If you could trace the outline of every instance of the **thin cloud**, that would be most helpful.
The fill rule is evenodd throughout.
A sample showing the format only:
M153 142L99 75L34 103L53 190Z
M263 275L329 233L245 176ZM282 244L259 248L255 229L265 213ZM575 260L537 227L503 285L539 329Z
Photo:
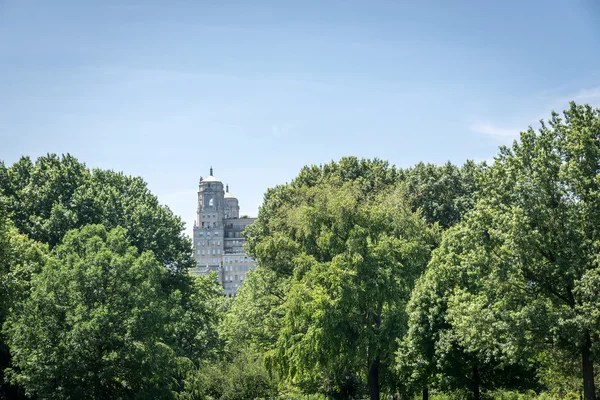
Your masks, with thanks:
M491 136L502 138L517 138L521 131L517 128L508 128L495 125L491 123L481 122L476 122L478 123L473 123L470 127L471 130L475 132Z
M600 106L600 86L595 88L587 89L582 90L570 99L578 103L586 103L596 107Z
M519 128L513 126L509 126L490 121L477 121L473 123L469 127L471 131L503 140L510 139L516 139L520 136L520 132L525 130L530 126L534 126L542 119L547 120L550 116L550 111L553 110L559 112L567 108L570 101L574 101L579 104L589 104L594 107L600 107L600 87L583 89L576 93L566 96L556 96L552 99L547 99L543 107L538 106L534 107L544 111L537 113L532 113L526 118L519 118L523 123L518 124Z

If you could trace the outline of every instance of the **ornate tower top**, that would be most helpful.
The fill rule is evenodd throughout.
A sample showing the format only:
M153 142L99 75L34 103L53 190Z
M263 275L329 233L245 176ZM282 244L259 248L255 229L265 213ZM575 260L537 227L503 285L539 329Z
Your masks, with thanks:
M213 168L211 165L210 170L210 176L213 176Z
M229 192L229 187L227 183L226 186L226 192Z

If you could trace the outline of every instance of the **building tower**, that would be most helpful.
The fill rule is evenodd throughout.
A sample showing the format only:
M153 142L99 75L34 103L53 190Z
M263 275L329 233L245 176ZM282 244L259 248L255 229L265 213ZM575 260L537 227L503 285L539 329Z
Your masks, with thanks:
M194 255L198 266L203 268L208 272L216 272L219 278L219 282L222 283L222 273L223 237L224 228L223 224L225 208L223 184L218 179L213 176L213 168L211 167L209 176L204 179L200 177L198 192L198 196L197 217L194 225L193 236L195 250Z
M238 199L229 192L229 185L226 185L226 191L224 196L225 204L225 218L229 219L230 218L234 219L239 217L239 206Z
M197 216L194 222L193 237L194 256L196 261L196 268L191 272L198 275L208 275L215 272L218 280L227 296L235 296L247 273L255 268L256 264L254 260L245 253L243 231L254 222L255 218L239 218L239 200L230 193L228 185L224 191L222 182L213 176L213 170L211 166L209 178L199 178Z

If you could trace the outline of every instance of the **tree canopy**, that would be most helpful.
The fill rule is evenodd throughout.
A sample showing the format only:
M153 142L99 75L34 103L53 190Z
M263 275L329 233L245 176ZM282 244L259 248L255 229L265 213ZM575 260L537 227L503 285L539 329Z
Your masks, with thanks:
M99 398L168 397L176 359L173 351L168 345L167 333L169 301L161 286L162 277L166 272L151 252L140 253L128 242L124 228L116 228L110 231L99 225L89 225L79 230L69 231L61 244L56 247L39 274L35 274L31 281L31 293L6 320L5 329L13 358L13 367L7 372L11 381L24 386L28 394L46 398Z
M270 192L255 224L248 229L249 249L261 266L250 279L250 286L271 271L280 277L279 282L285 290L276 301L281 319L274 335L276 341L272 349L272 360L289 380L306 386L307 390L323 391L323 383L330 379L335 389L342 391L347 376L352 373L365 383L369 383L372 398L378 398L382 380L389 384L389 372L397 339L401 336L405 326L404 305L408 299L413 282L425 268L430 252L436 241L436 234L418 214L413 213L403 192L396 184L396 170L379 161L344 159L338 165L333 163L320 169L307 168L289 185Z

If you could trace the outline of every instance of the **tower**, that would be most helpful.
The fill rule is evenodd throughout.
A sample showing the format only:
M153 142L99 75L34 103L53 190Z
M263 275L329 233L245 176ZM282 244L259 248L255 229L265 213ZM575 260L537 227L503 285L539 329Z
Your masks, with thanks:
M239 206L238 199L229 192L229 185L226 185L226 189L224 197L225 205L225 218L239 218Z
M238 199L229 192L229 185L224 190L222 182L215 178L211 166L209 176L205 179L201 177L199 182L197 196L197 216L194 223L193 238L194 257L196 261L196 267L191 272L198 275L208 275L215 272L218 280L223 287L225 295L230 297L236 295L248 272L254 270L256 264L254 260L246 254L244 247L245 239L243 234L244 230L254 222L255 218L244 217L240 219Z
M195 249L194 256L198 266L208 268L208 272L217 272L220 282L222 282L222 266L224 244L223 240L224 234L224 227L223 223L225 210L224 191L222 182L213 176L213 168L211 167L209 176L203 180L202 176L199 181L197 202L197 217L193 232L194 248Z

